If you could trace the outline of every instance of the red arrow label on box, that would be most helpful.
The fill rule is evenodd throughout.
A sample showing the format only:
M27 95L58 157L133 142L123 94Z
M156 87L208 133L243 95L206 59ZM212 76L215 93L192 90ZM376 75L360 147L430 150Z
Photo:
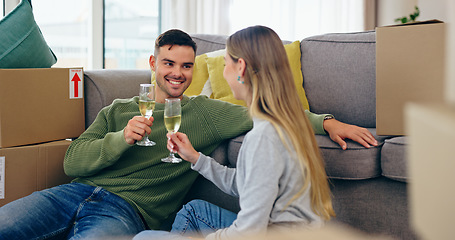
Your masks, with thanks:
M77 98L79 97L79 88L78 90L79 83L81 80L78 75L77 73L76 73L71 81L73 82L74 86L74 97Z
M82 73L82 69L70 69L69 84L69 91L70 99L81 98L83 97L83 92L82 94L83 88L83 82Z

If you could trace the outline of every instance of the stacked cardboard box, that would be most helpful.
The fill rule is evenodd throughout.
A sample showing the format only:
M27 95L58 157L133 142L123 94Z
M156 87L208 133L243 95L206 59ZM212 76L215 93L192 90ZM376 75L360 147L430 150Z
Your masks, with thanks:
M61 184L70 182L71 178L65 175L63 169L63 158L68 147L71 141L67 140L60 140L47 143L17 147L5 148L0 148L0 206L17 199L28 195L36 191L55 186Z
M65 175L63 169L63 161L65 153L71 141L64 139L76 138L85 130L84 119L83 74L82 68L48 68L46 69L0 69L0 206L36 191L69 182L70 178Z
M380 27L376 29L376 129L378 135L405 135L404 112L405 105L412 102L429 103L442 103L444 100L445 46L445 23L437 20L432 20L401 25Z

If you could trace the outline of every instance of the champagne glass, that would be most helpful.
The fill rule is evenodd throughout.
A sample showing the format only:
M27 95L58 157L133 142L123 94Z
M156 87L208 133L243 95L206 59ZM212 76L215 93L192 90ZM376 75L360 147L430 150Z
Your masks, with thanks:
M155 86L152 84L140 84L139 101L139 109L142 116L148 119L152 116L154 108L155 108ZM156 145L156 143L148 139L148 135L146 134L143 138L143 139L139 141L138 140L136 144L140 146L152 146Z
M166 128L169 133L174 133L178 131L181 123L181 106L180 99L176 98L171 98L173 99L165 99L164 120ZM164 162L174 163L178 163L182 161L182 159L175 157L173 152L171 151L170 150L170 154L168 157L161 159Z

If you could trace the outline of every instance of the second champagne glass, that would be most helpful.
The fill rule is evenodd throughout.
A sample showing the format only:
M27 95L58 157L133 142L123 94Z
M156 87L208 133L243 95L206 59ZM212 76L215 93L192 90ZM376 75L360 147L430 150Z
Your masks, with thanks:
M164 119L165 125L166 128L169 133L174 133L178 131L181 123L181 110L180 99L176 98L171 98L173 99L165 99ZM182 159L175 157L173 152L171 151L169 156L160 160L164 162L174 163L178 163L182 161Z
M139 101L139 109L142 116L148 119L152 116L155 106L155 86L152 84L140 84ZM156 145L156 143L148 139L148 135L145 135L142 140L139 141L138 140L136 144L140 146L152 146Z

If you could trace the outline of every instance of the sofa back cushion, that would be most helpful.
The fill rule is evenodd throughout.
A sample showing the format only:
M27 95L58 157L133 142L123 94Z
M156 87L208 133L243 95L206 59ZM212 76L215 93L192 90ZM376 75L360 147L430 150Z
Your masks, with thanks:
M121 98L130 98L139 95L139 85L142 83L150 83L151 75L150 70L120 70L104 69L102 70L88 70L84 72L84 83L85 105L85 124L86 128L90 126L95 119L98 113L102 108L111 104L114 99Z
M331 113L340 121L365 127L374 128L376 125L376 112L375 108L376 104L375 95L376 76L375 47L375 31L367 31L369 32L327 34L306 38L301 41L303 83L311 111L315 113Z
M225 49L225 47L226 41L228 36L224 35L204 34L192 34L191 36L194 41L196 42L197 46L197 50L196 55L199 55L217 50Z
M198 46L197 53L193 75L193 80L190 86L185 92L186 95L206 95L211 98L229 102L235 104L246 106L244 101L235 99L235 98L228 84L223 75L224 66L225 44L227 36L206 34L195 34L191 36ZM297 88L297 92L305 109L309 109L309 106L303 86L303 79L301 71L301 55L300 42L298 41L292 42L284 40L283 42L289 61L295 84Z

